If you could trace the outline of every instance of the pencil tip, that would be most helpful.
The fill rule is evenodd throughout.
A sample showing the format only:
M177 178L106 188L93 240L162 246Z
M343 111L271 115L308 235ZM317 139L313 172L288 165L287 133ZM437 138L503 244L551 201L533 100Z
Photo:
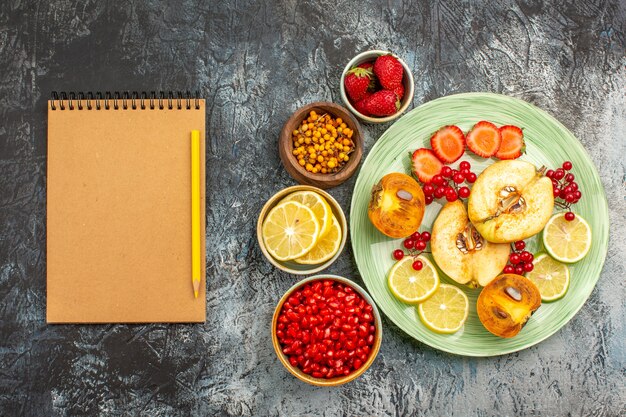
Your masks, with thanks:
M194 290L194 294L195 298L198 298L198 291L196 290Z

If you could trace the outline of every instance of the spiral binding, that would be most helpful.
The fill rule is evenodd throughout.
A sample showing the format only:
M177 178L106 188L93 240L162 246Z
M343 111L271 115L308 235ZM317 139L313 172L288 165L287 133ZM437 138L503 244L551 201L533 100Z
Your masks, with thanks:
M88 111L94 109L100 110L103 108L106 110L112 109L117 110L121 108L125 110L130 108L134 110L138 108L145 110L146 108L162 110L166 108L170 110L175 108L179 110L185 109L190 110L193 102L195 109L200 109L200 95L197 90L194 98L189 91L183 92L168 92L160 91L157 98L157 93L153 91L149 93L143 92L139 93L136 91L130 92L126 91L122 92L117 91L112 94L108 91L103 94L100 92L93 93L90 91L86 93L82 92L59 92L53 91L51 94L51 110L83 110L85 107ZM84 101L86 106L82 105Z

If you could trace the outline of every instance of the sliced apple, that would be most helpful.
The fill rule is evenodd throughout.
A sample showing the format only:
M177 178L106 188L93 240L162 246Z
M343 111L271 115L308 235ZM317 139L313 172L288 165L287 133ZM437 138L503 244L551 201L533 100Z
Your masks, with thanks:
M491 243L485 240L477 231L469 220L464 204L458 200L444 206L435 221L432 228L431 249L434 260L443 272L458 283L467 285L473 288L486 285L501 273L507 262L510 252L510 245Z
M501 243L512 242L525 239L539 233L550 219L554 206L553 187L550 179L543 175L543 169L538 171L534 165L528 162L517 160L506 160L497 162L486 168L478 177L473 186L468 202L468 212L469 218L481 235L490 242Z

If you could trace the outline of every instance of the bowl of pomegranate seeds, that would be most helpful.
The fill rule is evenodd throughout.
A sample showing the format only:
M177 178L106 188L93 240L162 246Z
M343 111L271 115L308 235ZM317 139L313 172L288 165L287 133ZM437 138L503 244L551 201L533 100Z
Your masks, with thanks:
M347 108L359 118L370 123L384 123L398 118L410 105L413 99L414 91L414 80L409 67L402 59L390 52L382 50L370 50L361 53L354 57L346 66L343 71L340 82L340 94Z
M382 339L382 327L380 315L372 299L360 286L348 279L334 275L325 274L307 278L299 282L287 291L278 304L273 317L272 328L272 339L274 348L279 359L289 372L304 382L319 386L338 386L353 380L365 372L373 362L379 350Z

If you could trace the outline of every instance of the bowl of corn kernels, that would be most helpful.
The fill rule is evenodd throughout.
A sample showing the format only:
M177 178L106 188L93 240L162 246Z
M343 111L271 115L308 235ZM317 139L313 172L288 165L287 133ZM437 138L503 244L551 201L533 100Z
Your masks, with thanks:
M289 174L301 184L310 185L325 189L339 185L351 177L356 170L362 157L363 135L358 121L347 109L334 103L326 102L315 102L302 107L295 111L283 127L279 140L279 152L282 163Z

